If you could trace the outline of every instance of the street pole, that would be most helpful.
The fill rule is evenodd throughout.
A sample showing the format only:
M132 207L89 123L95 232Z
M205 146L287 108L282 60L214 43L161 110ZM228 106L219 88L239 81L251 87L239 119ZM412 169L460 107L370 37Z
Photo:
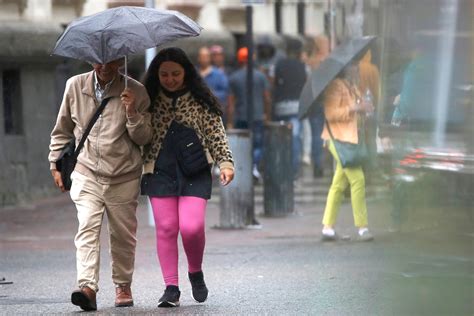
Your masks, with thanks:
M155 47L146 50L145 61L145 71L147 70L151 62L155 56L156 54L156 49ZM155 0L145 0L145 7L148 8L155 8Z
M250 132L250 140L254 139L253 138L253 131L252 131L254 123L253 113L254 105L254 84L253 75L254 67L254 63L253 26L253 5L246 5L246 40L248 52L247 61L247 93L246 97L247 107L247 114L248 128ZM251 207L248 208L247 218L253 222L256 222L254 210L254 203L251 203ZM251 154L250 165L250 178L252 178L253 156ZM249 198L254 199L254 191L252 188ZM254 142L250 141L250 148L252 154L253 152L253 143ZM251 223L247 223L250 225Z
M299 0L297 4L297 20L298 34L304 36L305 34L306 25L305 16L305 3L303 0Z
M147 70L151 62L155 56L156 54L156 49L155 47L146 50L145 61L145 71ZM145 7L150 8L155 8L155 0L145 0Z
M282 32L282 13L281 15L282 8L282 0L275 0L274 6L275 14L275 31L277 34L281 34Z
M252 174L253 159L252 130L254 118L253 117L253 110L254 106L253 101L253 53L252 6L247 4L246 9L246 21L247 31L246 46L248 50L247 62L246 85L247 123L247 129L233 130L227 130L228 141L234 156L236 174L232 184L221 189L220 202L220 228L257 228L258 223L255 218L254 205L254 188Z
M253 21L252 23L253 7L250 5L246 5L246 26L247 30L246 35L246 41L248 50L247 71L247 93L246 98L247 108L248 126L250 130L253 123L253 106L254 108L253 99L253 73L254 63L253 56L254 52L253 39Z
M151 62L156 54L156 48L151 48L146 50L145 55L145 73L148 68ZM147 202L148 216L148 225L154 227L155 225L152 207L149 198L146 199ZM155 0L145 0L145 7L150 8L155 8Z

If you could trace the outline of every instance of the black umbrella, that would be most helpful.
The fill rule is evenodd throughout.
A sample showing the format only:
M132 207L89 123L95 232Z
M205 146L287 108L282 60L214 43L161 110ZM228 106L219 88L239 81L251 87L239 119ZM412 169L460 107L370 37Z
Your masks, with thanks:
M55 45L52 54L86 61L92 63L102 64L154 47L164 44L179 38L195 36L199 35L202 28L195 22L186 16L176 11L137 7L129 7L125 6L105 10L96 14L79 18L70 23Z
M312 71L312 72L300 94L299 117L304 118L312 107L316 105L316 100L332 80L352 61L361 58L370 44L376 37L374 36L365 36L348 40L348 41L336 47L317 69Z

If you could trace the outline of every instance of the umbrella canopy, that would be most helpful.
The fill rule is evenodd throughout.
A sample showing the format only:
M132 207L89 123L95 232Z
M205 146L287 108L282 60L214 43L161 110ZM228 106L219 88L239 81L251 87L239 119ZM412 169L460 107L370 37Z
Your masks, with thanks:
M155 47L179 38L195 36L199 35L202 28L195 22L186 16L176 11L155 9L139 7L128 7L124 6L105 10L96 14L80 18L70 23L55 45L52 54L86 61L92 63L104 64L122 57L142 51L149 48Z
M313 106L316 106L316 100L332 80L349 64L354 60L361 58L370 44L376 37L374 36L365 36L351 39L335 48L325 60L320 65L317 69L313 70L300 94L299 117L304 118Z

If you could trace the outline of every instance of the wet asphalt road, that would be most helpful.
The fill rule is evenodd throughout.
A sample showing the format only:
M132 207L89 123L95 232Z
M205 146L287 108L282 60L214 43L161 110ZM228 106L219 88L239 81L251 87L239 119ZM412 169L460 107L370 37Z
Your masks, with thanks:
M114 295L110 272L106 231L102 233L101 276L97 315L117 315L121 314L152 315L168 314L179 315L474 315L474 233L472 211L458 208L443 211L419 210L401 233L388 232L390 203L388 197L369 198L369 218L376 241L369 243L360 243L353 240L324 243L320 242L320 223L324 206L305 203L296 204L297 213L283 218L258 217L263 229L223 230L214 228L219 222L218 204L210 202L207 215L207 242L204 261L204 273L210 292L209 299L203 304L195 303L190 296L190 287L186 278L186 261L181 247L180 266L181 307L174 309L157 309L156 304L164 288L156 257L154 230L147 225L148 217L145 204L141 204L139 210L140 223L133 289L135 304L133 308L113 308ZM0 315L36 314L75 314L81 311L70 303L70 295L75 283L75 264L73 238L76 228L74 207L65 195L22 207L0 209L0 280L3 276L14 284L0 285ZM340 234L354 236L350 204L346 202L341 209L337 226ZM256 209L259 214L262 206L258 204Z

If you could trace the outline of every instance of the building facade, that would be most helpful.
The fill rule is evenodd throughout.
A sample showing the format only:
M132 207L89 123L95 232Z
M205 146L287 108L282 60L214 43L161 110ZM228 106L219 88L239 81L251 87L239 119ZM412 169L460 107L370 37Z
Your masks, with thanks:
M50 133L55 121L66 79L75 74L87 70L91 67L82 62L49 56L55 42L69 22L81 16L88 15L113 7L125 5L144 6L151 3L141 0L0 0L0 186L0 207L5 205L23 203L30 200L58 193L52 181L47 161ZM157 0L152 3L156 8L178 10L196 20L204 29L201 36L174 43L187 51L191 58L195 59L199 47L203 45L220 44L225 48L227 60L233 60L236 49L245 43L245 4L253 1L253 19L255 40L262 36L267 36L284 47L283 35L295 36L320 34L325 31L325 18L330 0L307 0L303 1L283 0L252 1L230 0ZM139 79L144 70L144 55L130 57L130 74Z

